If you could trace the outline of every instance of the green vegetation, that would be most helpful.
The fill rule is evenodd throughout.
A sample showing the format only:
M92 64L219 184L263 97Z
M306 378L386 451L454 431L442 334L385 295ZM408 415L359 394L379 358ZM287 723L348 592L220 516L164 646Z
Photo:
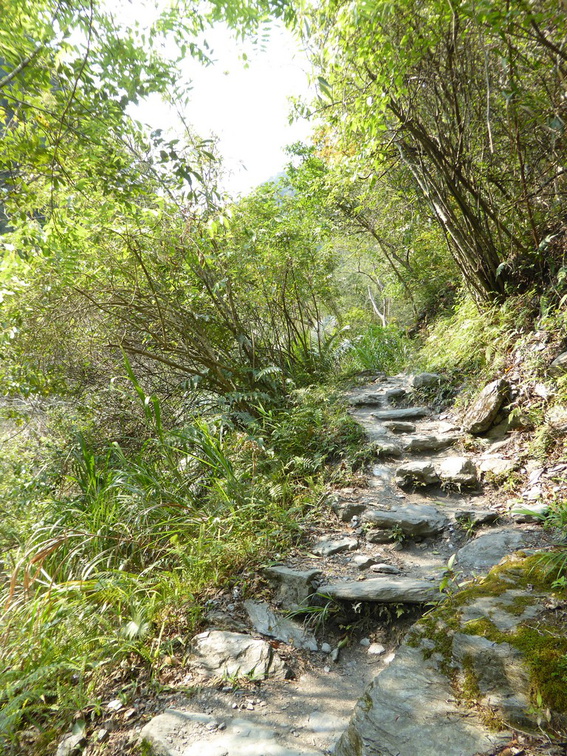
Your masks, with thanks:
M395 373L409 365L445 373L450 383L435 399L465 402L484 382L505 373L512 386L508 417L531 439L531 456L563 462L567 378L551 379L546 368L567 343L565 239L565 16L551 3L389 1L301 3L275 2L193 4L179 0L144 25L127 28L101 3L18 0L0 5L0 431L0 746L9 754L44 754L80 710L99 711L109 674L118 669L128 692L128 675L142 668L156 686L162 660L183 655L188 636L200 625L208 596L237 582L245 593L257 566L297 544L302 520L319 516L328 486L355 483L372 453L339 397L342 388L360 374ZM223 169L215 145L186 126L183 136L147 130L128 116L129 105L158 94L186 111L191 91L181 83L177 63L188 55L207 62L206 29L221 20L241 35L256 35L273 18L282 19L308 43L317 73L318 100L296 106L318 118L314 145L292 145L285 174L237 201L223 196L218 183ZM552 650L527 627L514 640L532 659L534 687L545 704L565 708L556 684L566 681L563 640ZM559 546L524 579L547 590L565 588L567 552ZM567 528L564 472L559 471L547 524L564 538ZM454 608L476 595L474 587L449 598ZM430 628L442 654L448 639L444 629ZM497 581L481 590L506 590Z

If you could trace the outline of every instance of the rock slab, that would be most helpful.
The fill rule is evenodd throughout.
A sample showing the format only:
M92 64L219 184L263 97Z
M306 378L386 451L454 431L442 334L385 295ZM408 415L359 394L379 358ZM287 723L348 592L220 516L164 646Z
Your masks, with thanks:
M407 538L421 538L437 534L443 530L448 524L447 518L433 506L425 504L408 504L397 507L392 507L388 509L369 508L363 513L362 518L364 522L371 524L378 528L386 529L399 528Z
M335 756L438 756L469 756L487 752L508 739L510 735L492 734L454 702L454 692L449 681L440 671L435 657L424 659L421 650L404 644L399 649L393 662L377 676L357 705L349 726L335 748Z
M479 434L488 430L493 423L501 407L508 390L508 383L503 379L497 379L489 384L482 390L473 404L468 410L463 421L463 430L473 434Z
M347 581L324 584L319 587L318 594L322 596L340 600L355 601L365 601L383 603L403 603L418 604L441 599L437 587L430 582L404 577L378 577L359 581Z
M291 675L291 671L283 661L274 651L268 642L259 639L255 639L245 634L215 630L201 633L193 638L191 644L192 655L191 664L197 668L203 674L207 676L231 678L239 678L246 677L256 679L263 679L267 677L278 679L288 679Z
M258 602L247 600L243 604L257 633L268 636L302 649L317 651L318 647L316 639L296 622L279 615L272 611L266 602Z

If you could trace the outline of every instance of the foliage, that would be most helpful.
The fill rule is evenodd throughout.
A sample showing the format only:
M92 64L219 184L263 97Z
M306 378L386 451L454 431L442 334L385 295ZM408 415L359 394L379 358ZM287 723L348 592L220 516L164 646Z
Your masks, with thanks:
M314 106L325 118L330 141L352 166L352 173L365 177L370 186L384 181L400 188L402 175L411 178L411 196L429 207L429 215L443 235L469 287L480 300L498 299L543 274L547 264L540 245L561 218L564 190L563 168L565 115L561 84L565 62L565 15L551 2L537 4L499 2L425 3L415 0L347 3L331 0L319 6L303 3L302 18L318 70L319 102Z

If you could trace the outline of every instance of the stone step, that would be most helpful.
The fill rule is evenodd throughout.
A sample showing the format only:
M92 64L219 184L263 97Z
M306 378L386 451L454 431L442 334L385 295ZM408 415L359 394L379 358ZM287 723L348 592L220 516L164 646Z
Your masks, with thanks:
M368 507L362 514L362 521L378 528L387 529L400 529L405 537L417 539L439 534L450 522L436 507L425 504L404 504L397 507L391 507L387 509L376 507Z
M402 449L406 452L412 453L416 453L438 451L449 447L455 444L461 436L460 434L447 434L445 435L415 435L403 438L401 442Z
M420 604L435 601L439 601L442 597L437 587L430 582L406 577L377 577L363 580L334 582L321 585L317 590L319 596L348 601L362 601L382 603L399 603Z
M372 413L372 418L381 421L390 421L401 420L425 417L429 416L432 412L426 407L417 407L400 408L386 409L377 411Z

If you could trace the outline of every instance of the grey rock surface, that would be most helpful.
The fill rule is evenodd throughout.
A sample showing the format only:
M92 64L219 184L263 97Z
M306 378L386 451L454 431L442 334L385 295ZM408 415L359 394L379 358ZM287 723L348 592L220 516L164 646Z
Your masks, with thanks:
M264 569L264 573L268 579L276 584L276 591L274 597L276 602L286 609L293 610L307 603L309 597L314 593L315 589L314 582L322 575L322 571L317 569L301 570L295 570L285 566L273 566Z
M431 415L429 408L425 407L411 407L409 408L389 409L379 410L372 413L372 417L377 420L383 421L402 420L424 417Z
M352 557L351 562L353 564L360 570L366 570L372 567L376 564L376 560L372 557L366 555L360 554Z
M488 430L493 423L502 405L508 389L508 383L503 379L497 379L489 384L482 390L473 404L467 411L463 420L462 428L466 431L473 434L479 434Z
M270 677L277 679L285 679L291 677L291 672L287 666L266 641L252 638L245 634L214 630L201 633L193 638L191 642L191 649L192 653L190 663L206 676L233 678L244 677L259 679Z
M139 742L150 745L155 756L260 756L314 756L321 752L305 749L291 749L279 743L274 729L244 719L228 718L220 721L209 715L193 712L170 709L155 717L146 724L140 733Z
M453 658L462 664L466 664L468 674L472 671L476 683L485 703L496 709L511 726L522 728L537 728L537 715L528 716L530 705L530 685L529 674L522 660L522 653L506 642L496 643L482 636L455 633L453 637Z
M439 386L443 379L441 375L434 373L423 372L412 376L411 380L411 384L414 389L432 388Z
M486 524L492 524L500 517L499 512L487 509L463 509L455 513L455 519L459 524L464 525L476 526Z
M385 421L383 424L386 429L394 433L414 433L416 430L416 425L412 423L408 422L400 421Z
M362 515L362 521L382 529L400 528L404 535L411 538L421 538L439 533L448 525L448 519L438 509L433 506L425 504L406 504L386 509L376 508L368 508Z
M401 570L396 566L385 563L378 563L372 565L369 569L373 572L393 575L397 575L401 574Z
M435 451L447 448L453 445L459 438L459 434L444 434L442 435L430 434L428 435L417 435L404 438L402 442L402 447L404 451L411 453L428 452Z
M313 553L320 556L329 556L343 552L355 550L358 546L358 539L351 537L344 537L346 538L334 539L322 539L315 543L312 549Z
M439 476L432 462L426 461L417 461L409 462L399 466L396 470L395 479L396 484L401 488L410 488L416 486L423 486L432 485L440 481Z
M244 605L255 631L302 649L317 651L318 647L315 637L299 624L272 611L267 603L247 600Z
M335 747L335 756L472 756L489 751L509 740L510 733L492 734L478 721L457 705L450 682L440 671L435 656L424 659L421 650L404 644L399 649L393 662L377 676L357 705L349 726Z
M462 568L473 571L486 571L498 563L501 559L519 549L526 543L526 535L524 531L511 528L503 528L480 535L457 551L456 563Z
M440 595L436 586L430 582L404 577L378 577L357 581L349 581L328 583L320 586L317 592L322 596L327 596L334 599L353 601L364 601L386 603L423 603L439 599Z
M452 485L458 488L475 488L478 484L478 477L476 467L474 463L470 458L461 456L445 458L438 463L437 470L440 478L443 483Z

